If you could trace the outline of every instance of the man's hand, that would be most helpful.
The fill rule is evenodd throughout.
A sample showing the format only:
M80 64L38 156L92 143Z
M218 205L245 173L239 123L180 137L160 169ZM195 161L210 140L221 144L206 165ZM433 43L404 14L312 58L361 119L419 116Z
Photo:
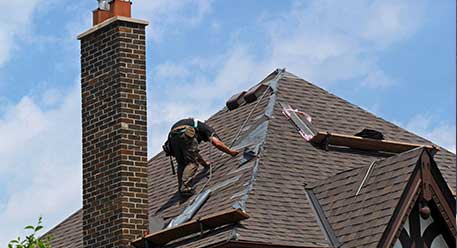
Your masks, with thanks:
M241 152L237 150L232 150L232 148L229 153L232 157L236 156Z
M239 151L231 149L228 147L221 141L216 137L215 138L214 136L210 138L210 142L219 150L224 152L232 156L235 156L239 154Z

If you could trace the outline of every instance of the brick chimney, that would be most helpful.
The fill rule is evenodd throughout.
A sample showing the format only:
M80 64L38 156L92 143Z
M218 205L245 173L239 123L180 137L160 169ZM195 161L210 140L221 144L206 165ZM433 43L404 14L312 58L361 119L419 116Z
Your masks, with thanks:
M146 86L145 31L146 21L130 18L130 1L116 0L110 2L99 0L99 8L93 12L94 26L77 37L81 43L81 68L83 171L83 248L130 247L129 242L143 235L148 227L147 160L147 135Z

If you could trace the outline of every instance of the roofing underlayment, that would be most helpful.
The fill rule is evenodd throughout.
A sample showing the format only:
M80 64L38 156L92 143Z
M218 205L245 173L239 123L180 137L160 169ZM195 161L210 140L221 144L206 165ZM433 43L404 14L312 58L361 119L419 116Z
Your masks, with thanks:
M306 122L312 130L353 135L367 128L381 132L386 140L431 145L432 143L374 115L288 72L276 70L260 83L268 86L264 97L258 96L256 101L244 104L230 111L226 107L208 119L207 123L213 127L224 142L230 144L252 110L250 117L241 130L233 147L248 150L252 156L246 158L241 154L233 158L214 149L210 150L208 144L200 144L201 154L213 163L212 178L208 182L208 172L201 168L196 179L195 189L198 194L204 185L206 189L211 189L211 194L192 219L196 220L218 212L235 208L244 210L250 217L239 224L227 225L203 233L199 232L168 243L167 247L203 247L232 240L269 244L303 247L331 247L332 243L318 219L314 208L308 197L304 185L313 185L336 175L338 180L332 180L332 189L349 184L355 184L352 179L356 177L363 179L367 168L375 161L384 161L374 165L374 176L383 166L398 174L399 181L408 175L408 166L396 171L389 161L401 158L401 163L408 165L414 151L399 155L384 152L364 151L342 147L329 146L328 151L305 140L296 128L283 113L283 106L289 106L310 116L311 122ZM182 199L177 193L177 180L171 171L168 158L159 153L149 161L149 191L150 215L163 218L165 223L177 216L189 205L197 194L188 199ZM81 216L78 212L49 233L59 237L54 243L54 248L69 247L62 240L75 240L70 247L82 247L81 220L75 220ZM455 155L441 148L434 158L449 187L455 188ZM329 221L340 243L351 242L358 243L364 236L354 236L349 239L341 238L351 223L340 220L341 216L332 212ZM331 201L325 197L324 186L318 186L313 190L324 210L328 212L326 202ZM378 209L373 207L373 216L389 214ZM371 194L384 194L385 190L375 189ZM367 188L362 188L360 197L364 197ZM399 196L394 192L394 198Z

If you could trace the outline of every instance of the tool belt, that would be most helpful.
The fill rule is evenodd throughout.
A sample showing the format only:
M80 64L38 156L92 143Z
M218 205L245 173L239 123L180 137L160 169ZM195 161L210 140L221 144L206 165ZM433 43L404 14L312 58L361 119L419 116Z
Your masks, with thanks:
M189 138L194 138L196 134L195 130L192 126L186 125L180 125L182 126L175 127L175 128L171 130L170 135L173 137L177 135L183 135L183 134Z

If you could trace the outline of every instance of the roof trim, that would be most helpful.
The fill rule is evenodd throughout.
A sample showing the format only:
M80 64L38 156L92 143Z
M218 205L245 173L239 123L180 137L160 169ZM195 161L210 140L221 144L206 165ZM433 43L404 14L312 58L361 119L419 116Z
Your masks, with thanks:
M329 145L344 146L356 149L365 150L383 151L387 152L400 153L413 149L420 147L423 147L430 150L440 150L437 147L428 145L410 143L394 141L390 140L378 140L374 139L364 138L357 136L325 132L320 131L309 141L315 144L322 145L325 149Z
M145 237L137 239L131 242L133 246L138 248L142 248L146 247L146 243L149 243L153 245L163 245L169 242L189 235L197 232L222 226L228 224L235 223L242 220L248 219L249 215L244 211L240 209L231 209L229 210L223 211L194 220L186 222L177 226L159 231L145 236Z
M441 176L441 173L431 155L425 148L416 165L416 167L411 178L407 185L393 214L385 230L377 247L391 247L400 233L403 225L412 208L419 197L423 198L428 201L432 200L437 201L443 206L441 213L443 216L447 216L451 223L446 222L449 229L456 231L456 222L454 214L455 210L455 198L450 201L446 197L448 198L453 196L445 180L440 176L433 175L432 170L437 170ZM441 187L439 186L444 183L446 187ZM453 206L449 206L449 204L454 204ZM437 198L433 197L434 194Z

